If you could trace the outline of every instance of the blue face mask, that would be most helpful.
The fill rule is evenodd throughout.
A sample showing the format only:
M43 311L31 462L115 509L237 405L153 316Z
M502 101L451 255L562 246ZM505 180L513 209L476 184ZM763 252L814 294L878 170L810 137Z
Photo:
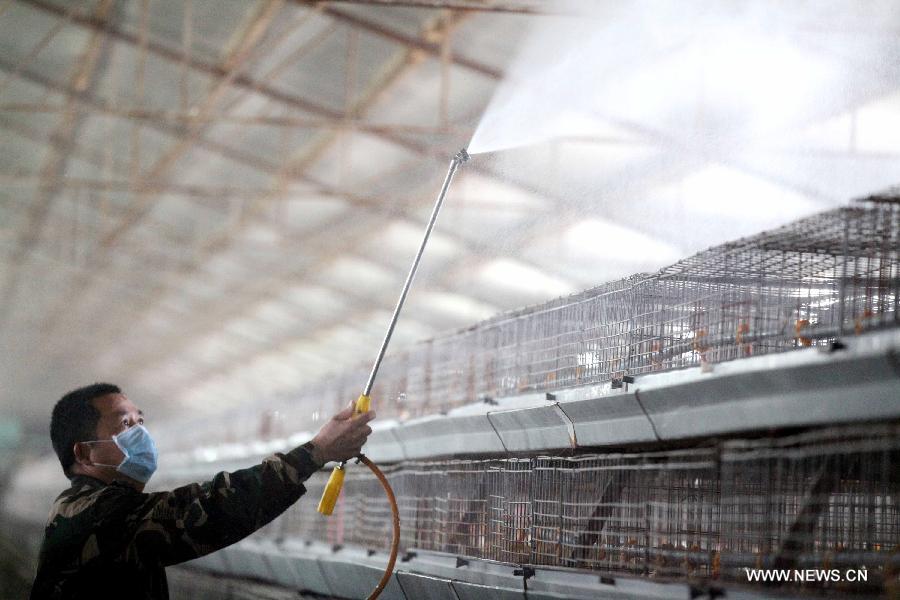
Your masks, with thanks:
M118 465L111 465L99 463L93 463L96 465L114 468L119 472L134 480L145 483L149 480L157 468L158 451L148 430L142 425L134 425L121 433L112 436L112 440L100 440L87 443L114 442L124 455L124 460Z

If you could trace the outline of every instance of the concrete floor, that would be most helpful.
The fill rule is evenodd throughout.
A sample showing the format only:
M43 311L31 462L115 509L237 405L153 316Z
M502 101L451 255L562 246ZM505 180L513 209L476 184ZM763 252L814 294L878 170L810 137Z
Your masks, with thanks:
M200 570L183 567L169 567L167 573L171 600L289 600L306 599L329 600L326 597L299 593L295 590L256 581L210 574Z

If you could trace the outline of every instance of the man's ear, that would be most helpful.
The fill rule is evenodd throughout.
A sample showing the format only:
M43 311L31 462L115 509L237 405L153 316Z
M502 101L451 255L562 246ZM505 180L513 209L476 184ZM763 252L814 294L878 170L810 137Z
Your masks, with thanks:
M92 463L90 459L90 447L88 444L84 444L80 442L76 442L73 447L73 453L76 463L86 465L91 465Z

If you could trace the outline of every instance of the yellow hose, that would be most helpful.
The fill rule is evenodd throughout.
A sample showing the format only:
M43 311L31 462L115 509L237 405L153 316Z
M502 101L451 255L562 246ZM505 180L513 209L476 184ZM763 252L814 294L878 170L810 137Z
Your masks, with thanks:
M398 507L394 493L387 479L381 470L369 459L364 455L360 455L359 460L369 468L380 482L386 493L391 509L393 534L389 559L383 575L377 586L369 596L367 600L374 600L378 598L388 583L393 572L398 552L400 537L400 520Z

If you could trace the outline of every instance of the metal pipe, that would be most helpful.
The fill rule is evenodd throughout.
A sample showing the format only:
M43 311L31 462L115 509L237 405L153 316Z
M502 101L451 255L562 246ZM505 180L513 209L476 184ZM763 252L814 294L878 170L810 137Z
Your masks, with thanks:
M470 158L464 147L453 158L430 217L421 243L408 274L393 314L387 331L378 354L376 358L363 392L363 396L369 396L379 369L406 298L417 270L450 184L458 167Z
M458 167L470 158L464 147L453 158L427 225L424 235L404 284L385 336L377 355L363 392L356 401L353 415L361 414L369 411L370 403L369 395L371 391L380 366L416 272L452 179ZM342 461L339 465L335 467L325 487L317 510L324 515L331 515L333 511L342 488L346 461Z

